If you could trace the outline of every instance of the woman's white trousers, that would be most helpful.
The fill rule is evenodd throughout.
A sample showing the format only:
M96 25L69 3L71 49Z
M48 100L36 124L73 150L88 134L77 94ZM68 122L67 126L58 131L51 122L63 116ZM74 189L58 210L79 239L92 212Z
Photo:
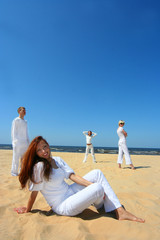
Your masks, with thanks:
M86 149L85 156L83 162L86 162L87 160L87 156L88 158L89 151L91 151L92 159L93 157L93 162L96 162L96 159L95 158L93 145L92 144L90 145L86 145Z
M117 163L118 163L122 164L123 160L123 155L124 153L126 164L127 165L132 164L132 163L129 153L126 143L127 142L119 142L119 148L118 159Z
M60 214L61 215L74 216L80 213L91 205L93 205L98 209L102 207L104 204L105 212L109 212L121 207L121 205L117 197L103 174L100 170L93 170L84 176L85 179L94 183L92 184L87 187L85 187L75 183L71 185L70 184L70 189L73 193L73 195L72 195L62 202L56 209L56 213Z

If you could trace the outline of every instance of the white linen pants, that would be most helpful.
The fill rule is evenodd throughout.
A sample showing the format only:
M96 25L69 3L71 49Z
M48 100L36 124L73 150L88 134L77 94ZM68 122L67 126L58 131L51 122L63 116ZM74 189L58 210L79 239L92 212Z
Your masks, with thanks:
M123 153L125 156L126 165L132 164L132 163L129 153L126 143L127 142L119 142L118 146L119 144L119 150L117 163L118 163L122 164L123 160Z
M72 191L74 193L70 196L59 205L56 209L56 211L54 210L57 214L69 216L74 216L80 213L91 205L93 205L98 209L102 207L104 204L105 212L110 212L120 207L121 207L121 205L117 197L103 174L100 170L93 170L84 176L85 179L94 183L92 184L87 187L85 187L75 183L69 186Z
M92 144L90 145L86 145L86 149L85 156L83 162L86 162L87 160L88 155L90 150L91 150L91 154L93 159L93 162L96 162L96 159L95 158L93 145Z
M26 151L28 147L28 143L22 142L24 143L20 143L13 145L13 157L12 162L11 175L14 176L18 176L18 168L19 166L19 171L20 173L21 163L20 164L20 168L19 165L19 159L22 158L23 155Z

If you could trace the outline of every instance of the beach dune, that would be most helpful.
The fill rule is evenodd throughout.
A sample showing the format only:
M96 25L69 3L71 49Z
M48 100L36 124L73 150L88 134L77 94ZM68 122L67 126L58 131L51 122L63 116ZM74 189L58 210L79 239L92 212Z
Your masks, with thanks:
M33 207L32 213L19 215L12 209L22 206L26 206L28 198L30 193L26 190L21 190L18 177L12 177L10 173L12 158L12 150L0 150L0 162L1 166L0 179L0 221L1 239L6 240L54 240L123 240L151 240L159 240L160 236L160 156L142 155L132 155L131 158L137 170L132 170L123 163L122 169L119 169L116 162L117 158L117 154L96 154L97 163L93 164L91 156L88 157L87 162L83 164L84 153L57 153L52 152L52 156L61 156L74 170L78 175L82 176L93 169L101 169L121 202L127 210L140 217L146 220L145 224L127 221L118 221L113 216L104 214L104 212L98 213L96 209L92 206L76 217L59 216L52 212L40 192Z

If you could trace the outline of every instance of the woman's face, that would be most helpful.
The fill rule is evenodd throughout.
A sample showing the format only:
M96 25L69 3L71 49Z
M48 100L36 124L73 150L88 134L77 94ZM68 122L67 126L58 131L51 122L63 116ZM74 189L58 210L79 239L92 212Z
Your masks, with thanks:
M88 131L88 135L91 136L92 134L92 132L90 131Z
M41 140L38 144L36 150L37 155L41 158L44 158L48 160L50 159L50 150L49 145L44 142L46 141Z

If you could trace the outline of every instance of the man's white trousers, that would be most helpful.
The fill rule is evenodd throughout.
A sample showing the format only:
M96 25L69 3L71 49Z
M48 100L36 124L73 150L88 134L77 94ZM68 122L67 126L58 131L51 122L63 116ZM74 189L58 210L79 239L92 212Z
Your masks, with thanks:
M21 163L20 161L20 168L19 165L19 161L22 157L23 155L26 151L28 147L28 143L20 143L13 145L13 157L12 162L11 175L14 176L18 176L18 168L19 166L19 171L20 173Z

